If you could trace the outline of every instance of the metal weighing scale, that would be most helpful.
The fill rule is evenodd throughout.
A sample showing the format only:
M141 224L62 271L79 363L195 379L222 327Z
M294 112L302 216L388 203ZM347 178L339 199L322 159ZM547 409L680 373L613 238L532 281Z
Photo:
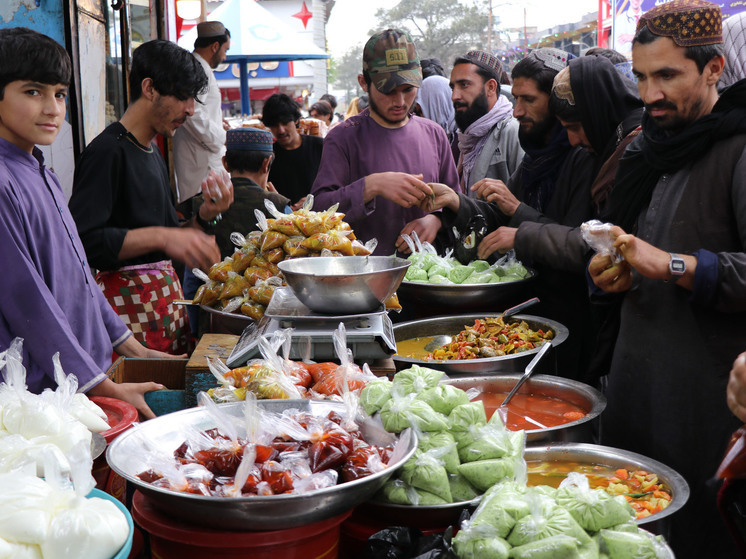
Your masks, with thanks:
M258 341L261 336L268 337L278 329L294 328L289 358L295 360L310 359L317 362L337 360L332 334L337 329L340 322L345 324L347 339L347 346L351 349L356 360L371 360L388 358L397 351L392 323L383 304L376 312L348 315L327 315L314 312L297 299L289 287L283 286L276 289L262 319L257 323L252 323L246 327L226 362L228 367L235 368L244 365L250 358L259 357Z

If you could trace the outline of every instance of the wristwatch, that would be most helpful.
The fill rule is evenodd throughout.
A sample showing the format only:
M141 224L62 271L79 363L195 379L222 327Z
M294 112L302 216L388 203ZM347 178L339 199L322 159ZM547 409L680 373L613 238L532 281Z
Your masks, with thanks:
M671 277L670 279L676 280L684 275L686 271L686 264L684 259L679 255L674 253L670 253L669 270Z
M209 221L204 220L200 215L198 210L195 215L196 222L206 231L212 231L212 230L222 218L222 214L219 213L216 217Z

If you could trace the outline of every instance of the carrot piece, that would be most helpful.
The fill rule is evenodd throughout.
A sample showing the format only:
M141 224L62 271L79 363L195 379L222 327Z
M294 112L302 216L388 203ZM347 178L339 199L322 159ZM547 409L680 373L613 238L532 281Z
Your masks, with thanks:
M627 480L629 476L629 472L625 469L617 469L616 472L615 472L618 478L623 480Z

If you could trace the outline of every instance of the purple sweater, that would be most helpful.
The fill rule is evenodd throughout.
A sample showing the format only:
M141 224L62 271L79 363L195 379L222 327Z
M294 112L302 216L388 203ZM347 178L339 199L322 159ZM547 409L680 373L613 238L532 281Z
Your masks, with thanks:
M389 255L395 253L395 242L403 227L409 222L425 215L419 208L404 208L389 200L379 196L368 203L363 204L363 192L365 177L373 173L393 171L424 175L424 182L437 182L446 184L459 191L457 171L445 132L437 123L411 115L405 126L395 129L384 128L375 122L367 110L348 119L331 129L324 142L320 168L312 188L315 211L324 210L339 201L339 211L346 214L345 220L350 224L358 238L364 242L375 237L378 241L376 255Z
M111 363L112 347L125 341L131 333L111 308L90 274L83 247L57 178L44 168L42 153L35 148L33 156L0 137L0 264L0 351L6 350L15 337L22 337L28 389L37 393L47 387L54 387L52 355L59 351L64 372L76 375L79 381L79 391L84 392L104 380L106 370Z

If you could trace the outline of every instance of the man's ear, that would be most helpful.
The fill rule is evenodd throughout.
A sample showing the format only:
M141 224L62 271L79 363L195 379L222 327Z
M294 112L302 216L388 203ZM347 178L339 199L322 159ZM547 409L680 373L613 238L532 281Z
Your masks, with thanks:
M358 74L358 82L361 87L365 92L366 93L368 93L368 85L365 80L363 74Z
M485 88L487 95L495 94L499 95L499 91L500 87L496 79L489 79L485 84Z
M703 72L707 74L707 85L712 86L716 85L723 72L725 64L725 58L721 54L712 58L706 65Z
M153 100L157 92L155 89L152 78L147 77L142 80L141 84L141 88L142 92L141 96L151 101Z
M222 156L222 164L226 171L230 173L231 171L227 163L226 155Z

